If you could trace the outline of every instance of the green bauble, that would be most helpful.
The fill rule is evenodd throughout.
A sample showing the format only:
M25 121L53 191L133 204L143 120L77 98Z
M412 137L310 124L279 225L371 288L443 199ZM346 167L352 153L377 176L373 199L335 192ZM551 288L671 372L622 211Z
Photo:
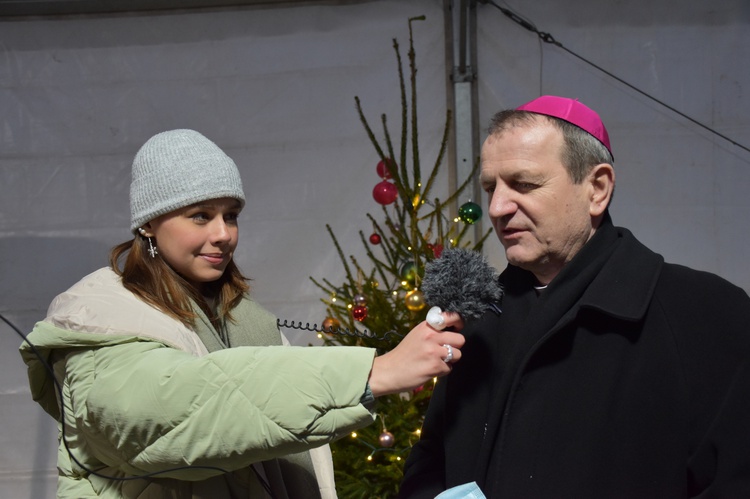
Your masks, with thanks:
M482 217L482 211L481 207L477 204L473 202L467 202L460 207L458 213L459 218L464 222L468 224L473 224Z
M402 265L401 269L399 274L402 280L412 285L415 283L419 273L419 269L417 265L412 260Z

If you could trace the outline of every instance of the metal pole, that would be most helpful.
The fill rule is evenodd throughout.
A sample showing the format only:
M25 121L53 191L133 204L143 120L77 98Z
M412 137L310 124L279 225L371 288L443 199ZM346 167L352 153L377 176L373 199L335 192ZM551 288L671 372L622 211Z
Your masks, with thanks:
M453 128L449 145L449 188L454 191L470 175L479 155L479 132L477 123L478 109L477 98L476 9L476 0L444 0L445 35L446 41L447 94L448 105L453 111ZM478 180L476 176L458 200L458 206L469 201L482 205ZM470 238L474 241L479 240L483 233L481 219L475 223ZM452 206L450 210L451 217L457 217L457 206Z

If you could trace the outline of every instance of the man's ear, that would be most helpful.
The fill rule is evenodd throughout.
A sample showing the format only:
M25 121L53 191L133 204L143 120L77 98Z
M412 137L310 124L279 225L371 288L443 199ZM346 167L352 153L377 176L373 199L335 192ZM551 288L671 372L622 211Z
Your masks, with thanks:
M590 216L597 217L602 215L610 204L614 189L615 179L615 174L612 165L604 162L593 167L587 179L590 184Z

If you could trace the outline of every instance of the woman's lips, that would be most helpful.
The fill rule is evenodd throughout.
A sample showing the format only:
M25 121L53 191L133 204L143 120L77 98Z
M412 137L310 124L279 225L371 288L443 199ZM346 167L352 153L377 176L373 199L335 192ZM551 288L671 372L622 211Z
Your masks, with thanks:
M215 264L219 264L223 262L225 260L226 256L222 254L201 254L200 256L206 260L210 263Z

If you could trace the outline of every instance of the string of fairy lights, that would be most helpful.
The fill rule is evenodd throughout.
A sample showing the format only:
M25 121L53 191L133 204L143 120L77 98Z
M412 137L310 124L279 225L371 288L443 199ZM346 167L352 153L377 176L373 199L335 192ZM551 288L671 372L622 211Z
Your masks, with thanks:
M372 462L377 453L384 452L395 453L395 461L402 461L401 455L405 452L409 450L411 446L395 447L396 440L394 435L386 428L383 416L379 414L382 424L377 446L360 437L357 432L351 432L350 437L366 447L370 450L369 454L365 458L367 462ZM421 427L411 432L414 438L418 440L421 434Z

